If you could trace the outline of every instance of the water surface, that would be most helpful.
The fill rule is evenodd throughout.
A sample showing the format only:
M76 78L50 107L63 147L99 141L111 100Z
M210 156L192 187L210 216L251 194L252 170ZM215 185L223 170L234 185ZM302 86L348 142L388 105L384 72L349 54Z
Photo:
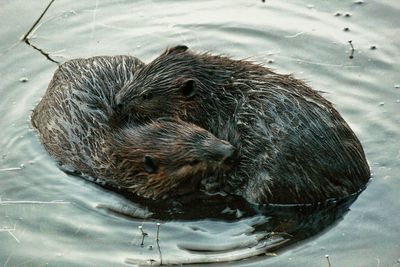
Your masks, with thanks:
M327 208L321 211L304 208L300 210L277 209L267 210L263 215L240 203L226 199L189 204L175 203L166 206L147 203L160 217L151 219L135 219L109 211L109 207L130 211L144 206L76 177L69 176L61 172L39 143L29 121L31 111L43 95L57 66L32 48L19 41L47 5L48 1L20 1L4 1L0 10L0 100L0 201L0 266L121 266L139 264L180 263L212 262L249 258L245 260L218 264L222 266L329 266L324 255L329 255L332 266L400 266L400 202L398 198L400 165L400 79L399 75L400 5L397 1L364 1L361 5L350 1L326 1L312 5L307 1L293 1L289 4L278 1L123 1L77 1L56 0L31 36L31 42L61 62L74 58L98 55L130 54L148 62L168 46L185 43L192 49L223 54L239 59L248 58L266 65L281 73L292 73L307 81L333 103L361 140L373 172L373 179L347 212L347 202L340 208ZM355 47L354 58L350 59L350 39ZM157 243L157 222L161 224ZM142 244L143 236L138 226L147 233ZM287 236L282 231L291 231Z

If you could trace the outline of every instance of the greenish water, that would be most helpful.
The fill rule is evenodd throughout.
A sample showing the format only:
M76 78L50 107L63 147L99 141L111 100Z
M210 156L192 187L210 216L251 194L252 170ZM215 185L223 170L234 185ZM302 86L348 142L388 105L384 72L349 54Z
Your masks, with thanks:
M56 0L31 36L31 42L45 51L58 61L97 55L131 54L147 62L158 55L165 47L178 44L186 44L192 49L228 55L238 59L249 58L283 73L292 73L310 83L314 89L324 91L324 96L332 101L345 119L360 138L373 172L373 178L366 189L357 199L345 215L345 210L328 210L317 214L304 210L293 213L275 210L267 216L246 214L234 220L208 213L213 209L220 211L230 204L208 203L206 208L200 203L184 210L197 210L196 219L188 220L189 215L153 220L135 219L108 212L99 206L134 208L137 204L121 196L78 178L67 175L60 171L40 144L29 122L30 113L44 93L57 65L49 61L37 51L19 41L47 5L48 1L2 1L0 14L0 149L0 266L122 266L141 263L174 263L207 262L243 259L247 260L219 264L219 266L329 266L324 255L328 255L332 266L400 266L400 202L398 196L400 185L400 66L399 62L400 22L400 3L396 1L364 1L362 5L349 1L325 1L321 2L293 1L289 4L282 1L146 1L76 1ZM296 237L290 237L280 234L269 236L270 231L282 228L283 222L289 224L286 229L296 229ZM161 223L160 242L156 240L157 222ZM348 59L351 52L350 39L355 47L354 58ZM141 247L142 235L138 226L148 233Z

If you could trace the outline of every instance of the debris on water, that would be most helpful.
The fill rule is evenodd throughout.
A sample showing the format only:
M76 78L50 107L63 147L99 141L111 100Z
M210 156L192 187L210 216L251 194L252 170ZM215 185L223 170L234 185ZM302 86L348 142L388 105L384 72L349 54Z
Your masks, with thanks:
M268 256L277 256L277 254L276 253L266 252L265 255Z
M331 267L330 258L329 260L329 255L325 255L326 260L327 258L328 266Z
M336 16L341 16L343 14L341 12L337 12L333 15Z
M360 5L365 3L364 0L358 0L354 1L355 4L359 4Z
M351 13L347 13L343 16L346 17L351 17L353 15Z
M342 30L346 32L350 31L351 30L347 27L346 27Z
M152 250L153 248L152 244L151 246L150 244L148 247L149 250Z
M370 50L376 50L378 48L374 45L372 45L371 47L370 45Z
M18 80L22 83L25 83L29 81L30 80L26 77L22 77Z
M350 44L351 48L351 53L349 57L351 59L355 58L354 57L354 51L355 51L354 47L352 43L352 40L349 40L348 43Z
M380 106L384 106L385 103L384 102L380 102L379 105Z
M395 89L399 89L400 88L400 84L395 84L394 87Z
M10 168L6 168L0 169L0 171L12 171L21 170L21 167L12 167Z
M156 240L159 241L160 227L161 224L159 223L157 223L157 233Z
M274 60L273 59L269 59L268 58L267 63L270 64L274 63Z

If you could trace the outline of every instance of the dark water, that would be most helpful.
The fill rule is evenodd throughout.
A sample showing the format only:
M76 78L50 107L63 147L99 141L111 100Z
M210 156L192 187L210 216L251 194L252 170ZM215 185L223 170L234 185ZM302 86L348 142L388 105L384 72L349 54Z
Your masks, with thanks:
M263 63L282 73L292 73L309 82L315 89L325 91L325 97L332 101L359 137L364 147L373 172L373 180L346 213L350 200L338 206L290 208L264 208L262 215L242 202L217 196L207 201L167 203L152 203L134 202L83 180L62 173L39 143L29 121L29 114L44 93L56 66L37 51L17 40L27 31L49 1L20 1L2 1L0 11L0 205L0 266L119 266L136 264L181 263L212 262L249 258L245 260L219 264L223 266L329 266L324 255L328 255L332 266L400 266L400 202L398 196L400 185L400 18L400 1L364 1L361 5L350 1L323 1L312 4L306 1L292 1L291 5L278 1L142 1L56 1L32 35L31 42L49 53L58 61L97 55L131 54L147 62L169 45L186 44L192 49L208 50L238 58L248 58ZM154 218L135 219L110 211L116 209L132 212L137 207L146 207L155 214ZM350 60L350 39L355 47L354 58ZM142 245L142 236L139 225L146 234ZM161 224L157 243L157 222Z

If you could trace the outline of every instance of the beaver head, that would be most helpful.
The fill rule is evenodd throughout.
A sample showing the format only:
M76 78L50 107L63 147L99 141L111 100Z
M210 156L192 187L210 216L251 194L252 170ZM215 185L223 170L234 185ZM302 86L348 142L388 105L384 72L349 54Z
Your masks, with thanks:
M201 60L203 55L204 59L208 54L198 55L187 51L188 47L182 45L168 49L153 61L137 71L134 76L131 83L125 85L115 96L115 106L118 116L131 116L138 121L142 122L150 118L157 118L161 116L177 116L185 120L188 109L194 109L199 106L201 101L196 101L208 97L210 93L208 89L206 93L199 93L206 88L211 88L218 87L216 83L217 71L213 65L212 60ZM228 74L230 71L224 70L224 74ZM213 75L213 79L209 78Z
M141 196L151 198L157 198L194 191L201 179L207 174L225 169L224 161L232 156L234 149L228 142L218 139L206 130L194 125L181 121L165 120L160 119L141 126L124 128L115 134L108 146L111 156L112 182Z

